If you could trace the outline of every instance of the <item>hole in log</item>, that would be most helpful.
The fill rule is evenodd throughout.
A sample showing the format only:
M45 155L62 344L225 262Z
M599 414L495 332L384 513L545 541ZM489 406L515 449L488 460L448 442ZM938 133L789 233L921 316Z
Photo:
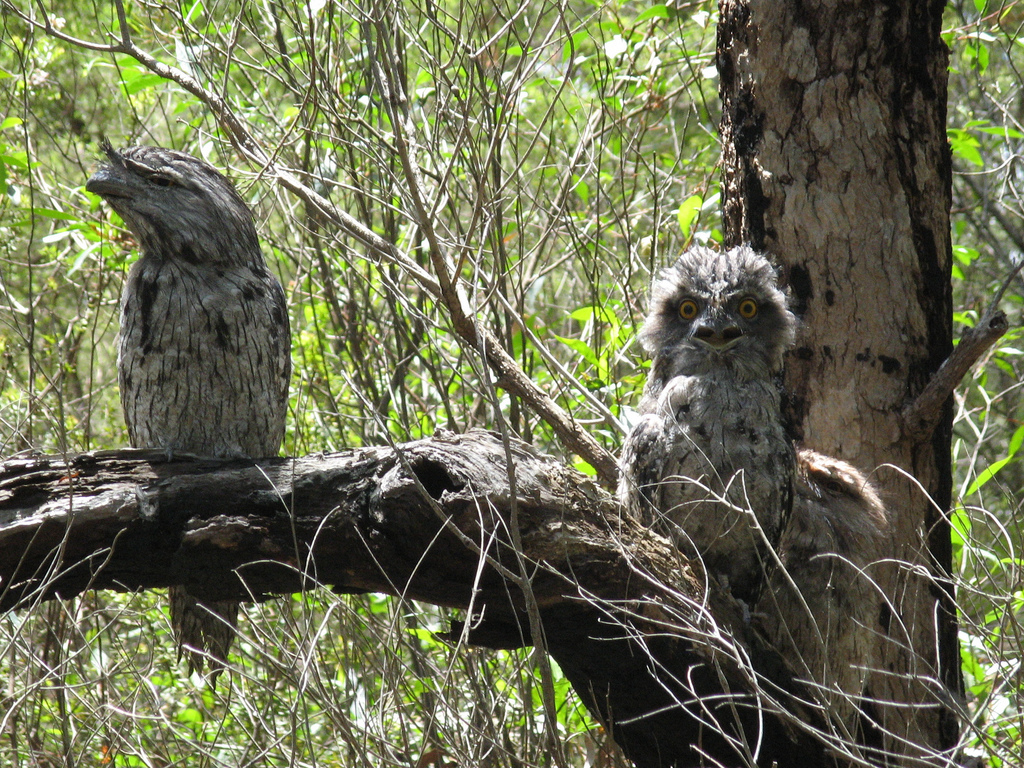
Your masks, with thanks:
M445 466L438 462L427 459L420 459L413 463L412 471L430 496L439 501L445 491L456 492L462 489L463 485L455 481L449 474Z

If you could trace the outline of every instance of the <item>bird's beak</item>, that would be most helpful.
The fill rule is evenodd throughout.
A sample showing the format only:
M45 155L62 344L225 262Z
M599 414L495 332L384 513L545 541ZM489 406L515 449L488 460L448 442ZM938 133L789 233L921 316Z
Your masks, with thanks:
M713 323L704 323L698 324L693 333L695 339L718 351L724 351L734 346L743 335L743 331L737 326L731 323L719 326Z
M119 166L113 164L109 164L100 167L87 181L85 187L88 192L107 198L128 197L128 186Z

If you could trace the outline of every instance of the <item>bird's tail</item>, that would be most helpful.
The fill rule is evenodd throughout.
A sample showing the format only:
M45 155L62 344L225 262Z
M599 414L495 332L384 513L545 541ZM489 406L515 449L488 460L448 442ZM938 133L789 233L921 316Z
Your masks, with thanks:
M229 650L236 633L240 603L232 601L201 602L181 586L171 586L169 590L171 622L177 645L179 661L184 654L187 658L190 673L203 670L204 661L208 662L212 681L224 670Z

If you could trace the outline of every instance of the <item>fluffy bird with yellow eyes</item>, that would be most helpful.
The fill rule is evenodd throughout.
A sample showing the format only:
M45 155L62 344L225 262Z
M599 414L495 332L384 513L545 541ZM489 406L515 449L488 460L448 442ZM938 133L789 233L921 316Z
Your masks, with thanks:
M659 275L652 287L650 312L640 334L641 344L654 358L639 410L641 417L626 440L621 461L620 499L630 513L669 538L688 556L701 559L709 574L749 606L758 597L770 548L777 545L792 507L795 460L794 448L782 424L780 380L784 353L794 342L796 321L778 284L775 270L765 257L745 245L721 252L695 245Z
M721 253L700 246L691 248L653 281L650 311L640 334L641 343L653 359L636 423L623 446L619 495L627 513L668 538L748 607L759 632L782 654L795 677L810 684L810 691L844 735L856 732L874 651L885 631L878 623L886 601L872 577L875 564L889 555L887 510L868 479L848 463L805 449L796 452L782 424L781 379L784 353L793 345L796 324L769 260L744 245Z

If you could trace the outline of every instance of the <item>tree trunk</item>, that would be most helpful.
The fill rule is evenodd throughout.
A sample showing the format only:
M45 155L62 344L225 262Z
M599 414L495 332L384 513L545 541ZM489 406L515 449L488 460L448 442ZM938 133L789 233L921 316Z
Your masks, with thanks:
M718 53L723 109L723 198L726 238L730 244L745 241L772 254L783 265L802 325L796 348L787 361L788 416L795 436L806 446L842 458L872 473L892 514L895 551L908 565L893 569L886 588L893 601L891 614L880 616L879 628L891 641L882 644L870 692L880 700L874 711L885 737L874 738L895 754L937 760L957 742L958 720L947 704L962 692L952 588L950 531L945 514L951 503L951 410L948 399L936 423L921 431L901 418L910 400L917 397L952 350L950 209L951 171L945 132L947 50L939 35L944 2L799 3L794 0L721 0ZM900 651L908 641L914 653Z

